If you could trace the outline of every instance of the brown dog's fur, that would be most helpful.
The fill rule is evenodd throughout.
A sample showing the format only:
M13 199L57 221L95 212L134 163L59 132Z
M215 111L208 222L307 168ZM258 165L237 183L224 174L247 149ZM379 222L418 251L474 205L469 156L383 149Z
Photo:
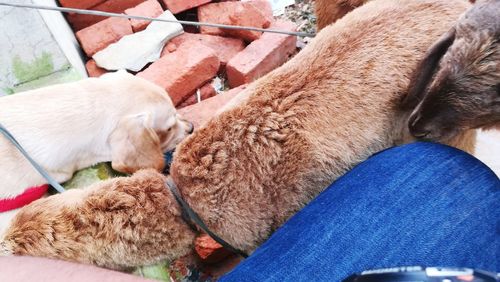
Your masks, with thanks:
M129 178L118 178L80 190L72 190L36 201L16 215L14 226L7 238L11 238L0 245L0 249L11 251L18 255L25 255L61 258L115 268L124 268L136 265L144 265L156 262L158 258L172 258L187 252L194 239L194 233L181 218L181 214L176 202L164 185L164 177L154 170L141 170Z
M461 0L382 0L368 3L322 31L311 43L289 62L252 84L241 94L244 98L240 105L226 111L197 131L178 146L171 169L171 175L185 199L212 230L237 248L251 252L291 216L342 174L374 153L394 145L410 140L406 124L409 113L399 111L399 104L407 89L411 73L430 45L443 34L469 5ZM39 201L23 209L7 233L0 248L4 253L43 256L96 264L112 268L123 268L145 264L166 258L174 258L188 252L195 235L181 219L179 208L172 195L164 186L164 176L152 171L143 171L129 178L113 179L95 186L88 192L76 191L74 195L64 194ZM453 139L461 148L470 151L474 142L473 134L465 133Z
M315 0L315 12L317 16L317 30L319 31L328 25L333 23L354 9L364 4L370 0Z
M460 131L476 128L500 127L500 0L482 0L477 3L460 18L453 28L429 49L426 56L419 65L410 84L409 94L404 103L407 108L414 108L418 104L409 121L410 130L415 136L439 141L448 140ZM435 79L431 78L436 71Z
M328 25L333 23L347 14L356 8L361 6L371 0L315 0L315 12L317 16L317 31L321 30ZM468 0L472 3L475 3L475 0Z

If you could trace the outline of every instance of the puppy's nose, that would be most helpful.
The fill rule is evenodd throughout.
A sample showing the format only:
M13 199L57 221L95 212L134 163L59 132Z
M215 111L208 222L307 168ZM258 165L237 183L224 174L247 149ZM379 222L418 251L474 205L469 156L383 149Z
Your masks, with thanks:
M187 134L188 132L188 134L192 134L194 131L194 126L191 122L187 122L188 126Z

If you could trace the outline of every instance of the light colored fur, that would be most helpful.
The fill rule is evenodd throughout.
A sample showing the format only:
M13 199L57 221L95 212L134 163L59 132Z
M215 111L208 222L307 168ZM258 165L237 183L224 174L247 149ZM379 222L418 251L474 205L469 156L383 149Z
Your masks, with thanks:
M0 98L0 121L15 137L30 155L35 160L53 177L60 183L69 180L75 171L101 162L112 161L113 168L123 172L131 173L141 168L154 168L159 170L163 168L163 152L172 149L187 135L190 125L178 117L170 99L164 90L154 84L122 71L95 78L86 79L76 82L51 86ZM0 134L0 199L15 197L28 188L41 185L47 182L24 157L4 136ZM0 229L13 216L15 212L0 213Z
M460 0L377 0L357 9L334 24L324 28L311 43L289 62L255 82L242 93L237 103L190 136L178 146L170 172L184 198L212 230L237 248L251 252L291 216L342 174L374 153L411 140L406 123L410 111L400 111L399 105L409 84L409 77L429 46L444 33L469 5ZM62 207L56 204L66 198L64 194L38 201L27 207L17 216L0 246L0 250L7 254L43 256L95 264L112 268L123 268L150 263L166 258L175 258L189 251L195 236L180 217L180 209L169 190L164 187L165 176L150 170L140 172L131 177L113 179L93 187L90 192L82 192L77 203ZM453 140L463 149L471 151L474 143L473 133L467 132Z

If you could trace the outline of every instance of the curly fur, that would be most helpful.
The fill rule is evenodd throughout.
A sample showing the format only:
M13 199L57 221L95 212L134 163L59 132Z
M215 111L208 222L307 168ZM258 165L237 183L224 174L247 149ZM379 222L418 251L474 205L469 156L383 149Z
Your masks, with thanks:
M459 0L382 0L369 3L326 28L301 52L289 62L252 84L241 95L240 104L226 111L190 136L177 147L170 173L185 199L213 231L238 248L251 252L291 216L342 174L374 153L394 145L410 140L406 122L410 112L399 111L399 104L407 89L411 73L429 46L452 25L455 20L468 6L467 2ZM145 171L131 177L113 180L94 186L90 192L81 192L69 206L70 194L63 194L40 201L23 209L4 238L4 246L8 253L45 256L118 268L141 265L165 258L178 257L190 249L194 235L180 218L178 205L163 184L163 176L152 171ZM473 133L465 133L453 140L460 148L471 151L474 143Z
M165 177L154 170L142 170L130 177L115 178L82 190L73 190L36 201L17 215L14 224L0 248L5 253L12 251L17 255L43 256L71 260L113 268L121 269L136 265L150 264L162 259L170 259L188 252L192 244L195 235L180 217L180 209L170 193L165 187Z

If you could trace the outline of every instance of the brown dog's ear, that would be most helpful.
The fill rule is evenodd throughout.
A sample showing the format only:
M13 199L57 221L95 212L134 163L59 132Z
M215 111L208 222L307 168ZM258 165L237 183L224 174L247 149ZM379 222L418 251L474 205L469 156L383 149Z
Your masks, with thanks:
M159 137L153 129L153 119L151 114L143 113L142 114L127 116L120 120L117 126L111 135L109 141L111 147L112 163L113 169L125 173L133 173L139 169L148 168L152 168L160 171L164 166L164 162L163 153L161 149Z
M407 93L402 103L402 108L406 110L415 108L422 99L428 86L431 82L432 78L438 67L441 59L455 40L456 33L455 28L452 28L437 41L427 52L414 71L411 77Z

